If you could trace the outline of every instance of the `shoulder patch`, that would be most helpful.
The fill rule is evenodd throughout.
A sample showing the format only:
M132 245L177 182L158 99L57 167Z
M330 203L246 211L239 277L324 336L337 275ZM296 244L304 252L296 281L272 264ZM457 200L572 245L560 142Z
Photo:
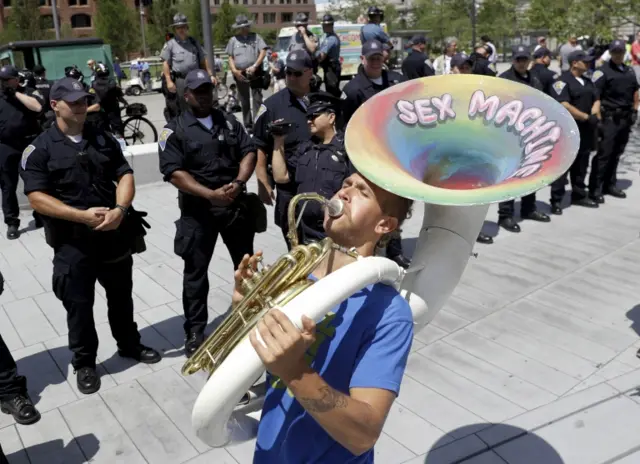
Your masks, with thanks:
M348 98L345 92L344 91L341 93L341 97L339 97L343 100L346 100Z
M87 91L90 93L95 94L96 92L94 88L91 88Z
M158 144L162 151L164 151L166 146L166 143L169 137L174 131L171 130L167 128L164 128L160 134L158 142Z
M555 73L553 76L554 81L555 80L559 79L561 75L559 73Z
M263 104L261 104L257 113L256 112L255 121L257 121L260 116L264 114L267 110L266 106Z
M35 150L35 146L31 145L28 145L23 152L21 160L21 165L23 170L26 169L26 164L27 160L31 153Z
M601 78L604 74L601 70L597 70L593 73L592 78L592 82L595 82Z
M33 91L32 94L33 96L42 97L42 94L37 90Z
M226 123L228 130L233 131L234 127L231 121L227 120Z
M558 95L561 95L562 91L566 85L566 83L562 81L555 81L552 86L555 91Z

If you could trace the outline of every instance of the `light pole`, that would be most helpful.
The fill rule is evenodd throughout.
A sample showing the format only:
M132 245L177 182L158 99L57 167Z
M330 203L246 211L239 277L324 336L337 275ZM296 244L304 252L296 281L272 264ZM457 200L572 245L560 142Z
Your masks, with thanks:
M52 13L55 31L56 40L60 40L61 36L59 22L57 8L57 0L51 0Z
M476 43L476 18L477 14L476 5L476 0L472 0L471 16L472 34L472 48L475 49Z
M139 5L141 33L142 37L143 53L143 57L146 57L147 51L145 32L144 15L145 15L144 8L144 1L140 0Z
M211 16L209 0L200 0L201 8L202 23L203 35L203 43L207 61L209 65L209 69L214 70L214 65L212 37L212 31Z

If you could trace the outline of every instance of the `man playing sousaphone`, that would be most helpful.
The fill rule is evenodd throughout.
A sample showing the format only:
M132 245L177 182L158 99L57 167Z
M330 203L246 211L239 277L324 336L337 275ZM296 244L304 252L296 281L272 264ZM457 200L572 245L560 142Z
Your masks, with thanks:
M410 350L413 334L413 317L407 301L391 286L376 284L367 287L346 299L320 322L303 317L303 330L297 329L286 315L277 308L272 309L256 326L265 345L258 341L253 330L250 336L251 342L267 370L267 391L258 431L254 463L301 463L305 462L364 463L373 461L373 448L380 435L387 415L398 393ZM342 187L333 198L343 201L343 212L335 218L325 214L324 226L327 235L344 248L354 248L361 257L373 256L378 242L400 226L409 213L412 201L383 190L356 172L345 180ZM319 279L353 262L354 258L338 250L332 250L324 261L313 271L312 278ZM235 274L234 305L243 299L242 280L251 276L257 268L258 255L251 257L246 255ZM309 446L309 437L313 437L313 445Z
M247 130L251 130L254 120L263 101L262 91L264 86L264 78L263 61L266 55L267 46L261 35L250 31L251 21L244 15L237 15L233 27L237 34L229 40L225 51L228 55L230 68L236 83L242 109L244 126ZM253 117L251 110L251 100L253 100Z

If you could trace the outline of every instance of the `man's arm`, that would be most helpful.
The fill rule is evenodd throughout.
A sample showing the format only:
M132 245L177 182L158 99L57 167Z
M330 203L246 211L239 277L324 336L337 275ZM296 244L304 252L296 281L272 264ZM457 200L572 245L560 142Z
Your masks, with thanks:
M21 92L15 92L15 96L18 101L29 110L37 113L41 112L42 106L39 100L35 97L27 95Z
M236 120L234 124L235 128L235 133L239 141L240 167L237 179L247 183L256 168L256 147L252 140L240 122Z
M306 46L308 50L312 56L316 52L318 45L313 36L309 35L306 30L307 29L303 29L301 32L303 38Z
M634 101L633 105L634 111L638 111L639 101L639 92L637 89L634 93L633 99Z

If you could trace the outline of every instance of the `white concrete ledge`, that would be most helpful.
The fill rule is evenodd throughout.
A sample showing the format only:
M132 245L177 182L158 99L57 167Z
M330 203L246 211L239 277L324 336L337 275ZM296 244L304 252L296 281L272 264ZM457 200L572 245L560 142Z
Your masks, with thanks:
M158 143L128 146L125 152L125 157L134 170L136 186L139 187L144 185L162 182L163 178L159 170L158 151ZM18 189L18 201L21 208L30 208L29 202L24 194L24 186L20 178Z

